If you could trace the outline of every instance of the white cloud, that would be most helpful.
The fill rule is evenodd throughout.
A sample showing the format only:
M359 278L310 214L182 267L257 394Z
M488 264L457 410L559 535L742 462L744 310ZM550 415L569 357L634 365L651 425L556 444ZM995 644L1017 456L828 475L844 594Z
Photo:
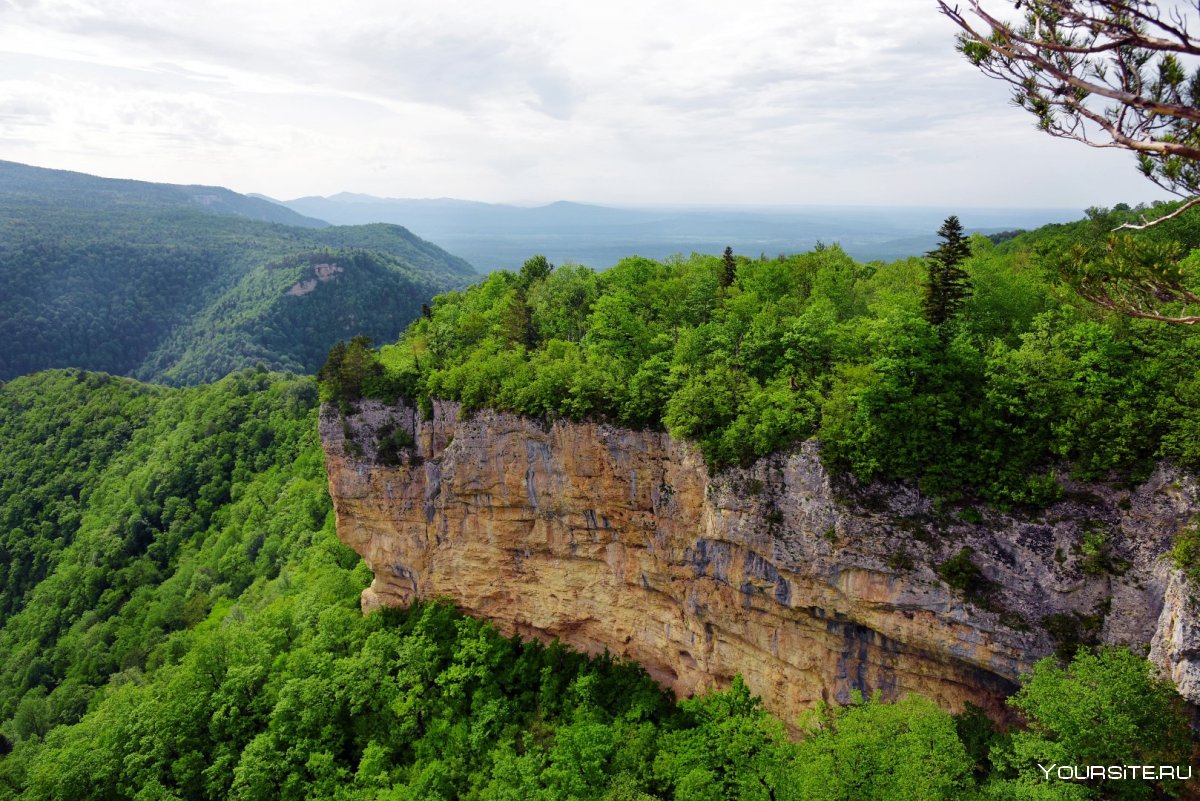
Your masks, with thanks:
M564 198L619 203L838 203L1081 206L1155 197L1128 157L1052 140L1034 130L1027 116L1008 105L1005 88L979 75L953 51L953 29L929 0L867 0L838 4L776 0L587 3L516 0L495 4L464 0L364 0L353 5L269 0L207 0L170 4L140 0L0 0L0 157L123 177L223 185L285 197L346 190L393 196L446 196L532 202Z

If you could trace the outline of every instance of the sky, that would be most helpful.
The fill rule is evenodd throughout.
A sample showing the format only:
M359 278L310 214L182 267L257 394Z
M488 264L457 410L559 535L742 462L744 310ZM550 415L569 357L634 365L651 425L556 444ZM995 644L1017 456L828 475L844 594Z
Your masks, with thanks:
M349 191L388 197L447 197L531 204L565 199L619 205L890 205L1082 208L1163 198L1124 151L1092 149L1037 132L1031 116L1011 105L1007 87L978 73L954 49L954 25L937 12L934 0L671 0L503 0L356 0L340 4L302 0L0 0L0 159L121 178L218 185L284 199Z

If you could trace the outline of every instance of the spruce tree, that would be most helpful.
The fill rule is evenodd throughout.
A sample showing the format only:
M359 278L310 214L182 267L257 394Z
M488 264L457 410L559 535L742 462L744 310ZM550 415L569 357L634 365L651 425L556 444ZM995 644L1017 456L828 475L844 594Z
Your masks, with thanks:
M724 251L722 259L722 270L720 283L722 287L729 287L733 284L736 273L736 263L731 246L727 246Z
M940 326L958 313L970 292L969 277L960 265L970 254L970 248L958 218L952 215L945 220L938 233L942 240L936 249L926 254L929 264L929 271L925 289L923 308L926 319L935 326Z

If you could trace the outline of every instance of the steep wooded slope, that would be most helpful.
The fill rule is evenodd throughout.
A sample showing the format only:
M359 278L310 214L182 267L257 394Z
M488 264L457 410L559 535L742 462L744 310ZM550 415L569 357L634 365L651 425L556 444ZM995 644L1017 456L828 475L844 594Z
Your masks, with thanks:
M0 171L11 182L0 181L0 380L50 367L78 367L179 384L213 380L235 369L262 363L269 368L315 372L325 351L336 341L362 333L380 339L394 338L434 294L472 281L471 266L397 226L331 227L227 190L114 181L2 163Z

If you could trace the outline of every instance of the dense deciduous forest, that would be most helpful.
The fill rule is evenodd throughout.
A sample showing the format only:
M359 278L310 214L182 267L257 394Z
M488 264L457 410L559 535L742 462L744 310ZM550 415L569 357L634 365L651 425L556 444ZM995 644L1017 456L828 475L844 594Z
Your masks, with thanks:
M394 338L434 293L469 283L475 274L471 266L396 225L331 227L303 218L269 203L218 189L103 180L77 174L0 165L0 245L0 338L7 344L0 352L0 380L52 367L79 367L180 385L216 380L230 371L262 363L269 368L313 374L334 341L361 333L383 340ZM318 282L315 267L326 262L341 270ZM292 226L270 221L276 212ZM312 281L310 291L288 293Z
M339 380L339 354L326 366L330 398L372 394L459 400L467 412L487 406L538 416L609 419L625 426L664 428L677 437L697 441L712 466L743 463L816 436L830 468L866 479L915 479L926 492L950 499L967 492L997 504L1043 504L1059 494L1058 477L1135 480L1162 458L1193 469L1200 464L1200 336L1197 331L1101 311L1073 291L1080 248L1100 248L1110 229L1136 212L1095 210L1079 223L1042 228L997 245L979 236L964 244L966 291L949 315L929 315L929 261L917 258L887 263L856 263L835 246L776 259L694 256L660 263L634 256L603 272L531 259L519 273L499 272L465 291L443 294L395 345L385 345L371 370L358 365ZM1200 246L1200 227L1185 216L1143 234L1184 249ZM1179 265L1194 281L1198 266L1193 258Z
M795 740L741 685L676 704L636 666L507 638L439 603L361 616L356 603L370 576L355 554L336 540L315 426L317 389L313 380L247 370L205 387L171 389L68 369L15 380L0 387L1 607L0 798L55 799L643 799L1030 798L1138 797L1152 785L1116 783L1100 788L1038 784L1037 761L1129 758L1166 763L1186 759L1187 724L1173 690L1151 678L1147 662L1125 651L1082 652L1068 667L1044 661L1012 701L1031 724L1000 734L977 709L954 718L917 696L892 705L869 699L790 722L803 736Z

